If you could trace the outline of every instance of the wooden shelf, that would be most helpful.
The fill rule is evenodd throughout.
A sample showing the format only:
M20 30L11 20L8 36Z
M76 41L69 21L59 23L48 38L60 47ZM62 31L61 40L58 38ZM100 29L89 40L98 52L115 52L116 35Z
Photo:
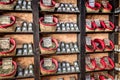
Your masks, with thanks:
M40 54L40 56L53 56L53 55L57 56L62 55L71 55L80 54L78 53L74 53L76 52L72 53L61 53L49 54Z
M57 14L80 14L80 12L64 12L52 11L40 11L40 13L44 13Z
M80 74L80 72L72 72L68 73L59 73L47 75L40 75L41 77L54 76L65 75L76 74Z
M40 32L38 33L45 34L62 34L67 33L71 34L76 33L80 33L80 31L59 31L55 32Z
M34 57L34 55L24 55L16 56L18 55L14 56L4 56L0 57L1 58L9 58L10 57L15 58L19 58L22 57L20 58L25 57Z
M16 77L5 79L2 80L11 80L22 79L34 78L34 76L30 76L28 77Z
M114 14L114 12L106 13L99 12L97 13L85 13L88 15L110 15Z
M0 34L33 34L33 32L0 32Z
M98 70L90 71L86 71L86 73L90 73L97 72L109 71L112 71L114 69L110 70Z
M0 12L11 12L24 13L32 13L32 11L28 10L0 10Z
M87 32L85 33L91 34L95 33L99 33L103 34L104 33L114 33L114 31L110 31L104 32L106 31L102 31L100 32Z
M94 52L86 52L86 54L95 54L102 53L106 53L115 52L113 51L98 51Z

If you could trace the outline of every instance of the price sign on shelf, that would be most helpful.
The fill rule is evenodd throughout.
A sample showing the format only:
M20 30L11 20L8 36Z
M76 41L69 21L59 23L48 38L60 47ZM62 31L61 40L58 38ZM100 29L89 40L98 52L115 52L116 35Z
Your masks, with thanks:
M89 74L86 75L86 80L90 80L91 79Z
M12 58L3 58L2 61L2 68L5 69L12 69Z
M95 0L89 0L89 4L91 7L95 7Z
M92 21L90 19L86 19L86 25L90 27L91 29L92 27Z
M107 6L108 1L102 0L102 4L104 7L108 7Z
M45 67L49 67L52 66L52 58L44 58L44 65Z
M44 18L44 22L51 23L53 23L53 15L45 15Z
M10 0L0 0L2 2L10 2Z
M86 44L88 45L92 45L91 42L91 38L90 37L86 37Z
M10 24L11 21L9 16L0 16L0 24Z
M48 47L52 46L52 41L51 37L47 37L43 38L43 43L44 47Z
M53 5L52 4L52 0L42 0L44 5L49 6Z
M95 22L98 27L101 27L100 20L99 19L95 19Z
M10 49L10 39L8 38L0 38L0 49Z
M110 46L110 42L109 39L105 38L107 39L104 39L105 45Z

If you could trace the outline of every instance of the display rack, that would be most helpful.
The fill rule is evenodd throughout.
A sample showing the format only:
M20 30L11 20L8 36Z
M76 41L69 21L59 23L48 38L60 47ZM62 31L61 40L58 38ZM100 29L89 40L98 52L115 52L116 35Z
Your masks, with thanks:
M0 35L3 35L10 34L8 35L17 34L19 35L24 34L22 35L27 34L33 35L33 39L34 49L33 51L34 55L18 56L8 56L13 58L24 57L34 57L34 75L36 76L26 77L17 77L6 79L3 80L8 80L23 79L34 78L36 80L41 80L42 77L50 76L54 76L65 75L77 74L78 79L76 80L85 80L85 75L88 73L99 72L106 71L112 74L112 75L116 75L113 73L115 73L114 69L110 70L102 70L90 71L86 72L85 65L85 56L89 54L93 54L102 53L104 52L86 52L85 45L86 44L85 39L86 34L93 34L94 32L86 32L85 28L86 18L87 15L109 15L109 20L113 22L117 27L118 23L118 16L115 15L118 15L114 13L114 9L119 6L118 5L119 1L117 0L110 0L111 5L112 3L113 8L112 12L108 13L87 13L86 11L85 2L87 1L83 0L77 0L77 5L80 11L81 12L59 12L55 11L55 12L44 11L40 11L39 8L39 0L32 0L32 11L10 10L0 10L0 12L4 13L5 12L15 12L19 14L19 12L24 12L24 14L27 13L32 13L33 15L33 32L0 32ZM75 55L71 53L57 54L52 54L48 55L44 54L40 54L39 45L38 46L41 36L44 34L74 34L72 33L77 34L77 41L79 48L80 52L78 53L74 53L77 55L77 59L79 62L80 68L80 72L68 73L63 73L57 74L59 73L48 75L41 75L40 72L40 68L39 63L40 65L40 59L44 56L50 56L57 55L55 56L64 55ZM77 16L77 23L80 29L80 31L66 32L68 31L56 32L40 32L39 27L39 19L44 13L57 14L63 14L61 15L68 14L76 14ZM114 31L110 32L95 32L96 33L109 34L109 39L110 39L115 43L113 44L118 44L118 33ZM110 57L115 61L113 62L118 62L117 54L114 54L114 51L104 51L105 55L106 54L108 53ZM0 57L1 58L8 58L6 57Z

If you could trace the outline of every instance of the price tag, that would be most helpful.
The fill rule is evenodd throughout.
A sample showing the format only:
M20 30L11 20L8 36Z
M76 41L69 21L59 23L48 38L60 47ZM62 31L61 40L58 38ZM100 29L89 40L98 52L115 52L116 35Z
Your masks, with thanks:
M94 76L95 80L99 80L99 74L94 74Z
M93 68L93 65L92 67L90 56L87 56L85 59L86 64L90 67L88 68Z
M108 80L113 80L111 78L107 78L109 79L105 79Z
M47 37L43 38L43 43L44 47L48 47L52 46L52 41L51 37Z
M44 5L49 6L53 5L52 4L52 0L42 0Z
M95 7L95 0L89 0L89 6L94 7Z
M89 74L86 74L86 80L91 80L91 78Z
M10 49L10 39L8 38L0 38L0 49Z
M105 21L104 22L106 26L111 27L110 24L111 23L107 20Z
M95 22L98 27L100 27L101 26L100 21L99 19L95 19Z
M51 23L53 23L53 15L45 15L44 18L44 22Z
M10 2L10 0L0 0L2 2Z
M91 42L91 37L86 37L86 44L90 46L92 45Z
M108 1L102 0L102 4L106 9Z
M92 21L90 19L86 19L86 25L90 27L91 29L92 27Z
M5 69L12 69L12 58L3 58L2 61L2 68Z
M110 42L109 39L105 38L107 39L104 39L104 41L105 45L110 46Z
M0 16L0 24L10 24L11 21L9 16Z
M49 67L52 66L52 58L44 58L44 65L45 67Z
M105 56L104 61L108 64L110 64L108 58L106 57Z

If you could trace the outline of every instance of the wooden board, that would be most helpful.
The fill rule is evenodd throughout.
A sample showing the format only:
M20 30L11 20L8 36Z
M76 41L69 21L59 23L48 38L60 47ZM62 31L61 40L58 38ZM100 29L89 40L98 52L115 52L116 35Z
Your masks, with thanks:
M64 78L64 80L70 80L70 77L74 77L72 76L76 77L76 80L77 80L77 75L75 74L73 75L66 75L60 76L62 75L58 76L54 76L48 77L43 77L42 80L48 80L46 79L51 80L57 80L57 78Z

